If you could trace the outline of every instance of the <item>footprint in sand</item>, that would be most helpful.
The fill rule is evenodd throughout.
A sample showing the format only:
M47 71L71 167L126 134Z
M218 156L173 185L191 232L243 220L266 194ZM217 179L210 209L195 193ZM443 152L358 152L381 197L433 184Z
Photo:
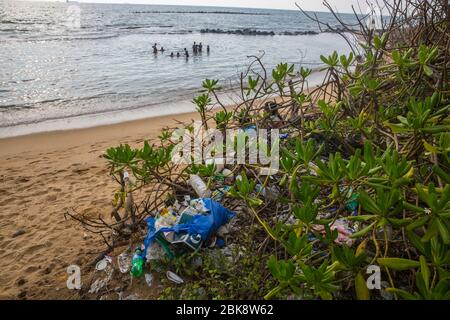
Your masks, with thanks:
M24 255L35 254L37 254L37 252L47 247L47 245L45 244L36 244L38 245L33 245L25 249L23 252Z
M53 202L57 200L57 195L55 194L50 194L52 195L48 195L45 200L51 202Z
M5 200L0 202L0 207L2 207L2 208L13 202L15 200L13 199L9 198L11 199L7 199Z
M39 267L37 266L29 266L24 270L26 272L24 273L30 274L28 273L33 273L39 270Z
M49 192L46 190L40 190L36 191L36 192L29 195L29 196L33 197L31 196L41 196L46 194Z
M25 183L30 181L30 178L28 177L19 177L14 181L17 183Z

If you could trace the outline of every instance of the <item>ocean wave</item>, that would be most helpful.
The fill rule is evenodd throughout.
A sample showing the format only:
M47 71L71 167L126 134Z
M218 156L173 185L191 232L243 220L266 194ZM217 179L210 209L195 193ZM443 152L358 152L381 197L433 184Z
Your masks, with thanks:
M217 14L238 15L243 15L268 16L272 14L268 13L246 12L221 11L134 11L131 13L136 14Z
M0 105L0 108L3 110L10 109L8 110L14 109L12 110L30 109L35 108L35 107L40 105L58 102L58 103L68 101L61 98L56 98L52 99L48 99L34 102L10 104L6 105Z
M94 40L101 40L105 39L116 38L120 36L120 34L112 34L102 35L98 34L94 35L77 35L69 36L61 34L62 35L43 36L41 35L34 37L30 37L22 39L14 39L14 41L23 42L38 42L61 41L80 41L87 40L85 41ZM39 37L38 40L36 37ZM1 39L0 42L2 42Z
M131 30L138 29L147 28L147 26L128 26L124 27L119 28L121 29L127 30Z
M172 28L175 26L173 25L152 25L148 24L132 25L124 23L120 23L116 24L107 24L104 26L109 28L128 29L133 29L152 28Z
M241 29L233 30L211 29L202 29L201 28L200 33L206 33L225 34L248 35L260 35L264 36L285 35L291 36L300 35L315 35L319 34L319 32L310 30L298 31L286 31L277 33L274 31L263 31L252 29Z
M37 22L22 20L0 20L0 24L5 24L24 25L49 25L53 24L52 22L48 22L38 21Z
M25 29L9 28L1 28L0 26L0 31L3 32L17 33L22 32L28 32L33 30L30 29Z

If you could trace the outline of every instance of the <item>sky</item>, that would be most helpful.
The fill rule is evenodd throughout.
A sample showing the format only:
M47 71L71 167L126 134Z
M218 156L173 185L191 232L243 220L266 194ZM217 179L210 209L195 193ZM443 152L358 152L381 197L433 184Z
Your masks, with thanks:
M323 5L321 0L80 0L78 2L116 3L128 3L151 4L182 5L216 6L229 7L265 8L276 9L285 9L296 10L295 1L305 10L312 11L328 11ZM328 0L331 6L341 13L352 12L351 6L354 5L358 12L358 1L363 12L364 12L367 6L365 0ZM53 1L62 1L60 0L50 0Z

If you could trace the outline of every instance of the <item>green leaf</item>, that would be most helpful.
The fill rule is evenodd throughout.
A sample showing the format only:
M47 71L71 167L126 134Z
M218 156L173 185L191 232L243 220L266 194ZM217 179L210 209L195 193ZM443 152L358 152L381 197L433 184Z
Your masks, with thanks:
M424 147L428 152L433 153L438 153L439 151L439 150L427 142L423 139L423 143Z
M321 61L328 65L329 63L328 59L324 56L322 55L320 55L320 57Z
M387 219L392 226L396 228L400 228L410 224L411 223L411 219L409 218L402 219L392 218L387 218Z
M434 126L423 128L422 128L419 130L425 133L434 134L435 134L443 132L448 132L450 129L450 125L434 125Z
M420 251L420 253L425 254L425 246L418 235L411 231L406 231L406 233L409 239L416 249Z
M377 261L379 265L387 267L392 269L399 270L406 270L419 267L421 265L418 261L400 258L378 258Z
M412 223L407 226L406 229L408 231L412 231L424 225L429 220L429 216L425 216L423 217L418 219Z
M374 45L376 49L380 49L382 44L382 43L381 39L377 36L375 36L373 40L374 40Z
M421 239L422 242L428 242L439 233L438 226L436 220L437 220L436 218L432 218L424 235Z
M441 168L437 165L434 165L432 169L434 173L440 177L442 179L448 184L450 184L450 175L448 174Z
M430 270L429 270L425 257L421 255L419 259L420 261L420 265L422 277L424 281L427 290L428 292L429 286Z
M429 66L425 65L423 65L423 70L426 75L430 77L433 75L433 71Z
M387 126L393 131L391 132L398 133L403 133L412 131L412 129L406 128L403 125L399 124L395 124L387 122L386 122L383 124Z
M272 255L269 259L267 263L268 265L268 267L272 275L276 278L279 276L278 263L276 257Z
M450 236L447 228L444 223L444 222L440 221L442 220L438 218L436 220L437 227L438 225L439 232L441 235L442 239L445 244L449 244L450 240Z
M365 191L361 190L360 193L359 199L363 208L371 213L375 214L379 214L381 210L380 209L377 204Z
M368 221L372 219L378 218L377 217L376 215L359 215L357 216L350 216L346 217L348 220L353 221L364 221L362 222Z
M419 297L417 297L404 290L395 288L387 288L386 291L392 293L396 294L407 300L419 300Z
M362 272L358 272L355 279L355 285L356 295L358 300L370 300L370 293L368 289L367 284L364 278L361 273Z

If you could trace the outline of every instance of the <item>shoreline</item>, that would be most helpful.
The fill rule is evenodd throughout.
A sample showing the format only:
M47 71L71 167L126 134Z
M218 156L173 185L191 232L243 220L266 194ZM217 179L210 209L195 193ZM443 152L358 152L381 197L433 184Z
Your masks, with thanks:
M47 119L37 122L25 123L9 126L0 127L0 140L5 139L36 134L85 129L112 125L116 125L121 123L165 117L174 117L191 113L196 113L192 99L183 99L185 100L171 101L150 105L139 106L132 108L77 115L61 118ZM221 93L219 97L224 104L228 105L234 105L235 103L233 95L234 91L230 90Z
M192 113L196 113L192 99L186 99L175 101L169 101L165 103L159 103L152 105L139 106L132 108L85 114L62 118L48 119L37 122L25 123L9 126L0 127L0 142L5 139L9 139L37 134L87 129L143 120L165 117L175 117ZM224 105L231 106L236 105L241 99L233 88L222 91L218 96ZM314 69L308 80L308 85L309 89L313 88L321 83L325 73L319 69Z

